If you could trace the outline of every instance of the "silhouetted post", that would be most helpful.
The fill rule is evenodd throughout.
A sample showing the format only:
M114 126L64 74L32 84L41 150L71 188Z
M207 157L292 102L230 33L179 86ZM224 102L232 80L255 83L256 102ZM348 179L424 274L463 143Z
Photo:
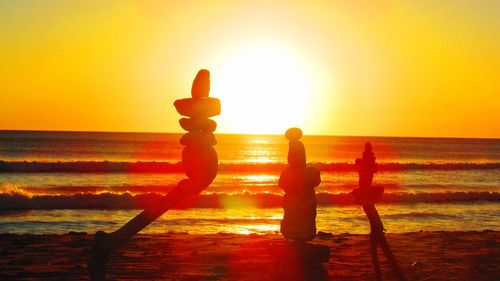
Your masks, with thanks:
M209 118L220 114L221 105L218 99L208 97L210 89L210 74L208 70L201 69L192 83L192 98L180 99L173 104L180 115L191 117L179 119L180 126L188 132L182 136L180 143L185 146L182 153L182 163L187 179L182 179L173 190L152 206L147 207L144 211L114 232L108 234L102 231L97 232L94 238L88 264L91 281L106 280L106 262L108 257L113 251L127 243L132 237L167 211L171 209L186 198L197 195L212 183L216 176L218 168L218 159L216 151L213 147L216 143L214 134L217 124Z
M383 186L372 186L373 177L377 170L375 160L376 160L370 142L366 143L362 158L356 159L356 165L358 169L359 177L359 188L353 190L352 194L356 203L362 205L363 209L369 220L371 229L370 234L370 250L375 274L377 281L382 281L381 274L380 265L377 252L377 246L380 245L384 254L388 261L394 273L400 281L405 281L406 279L389 246L384 234L384 228L378 212L375 207L375 203L379 201L384 191Z
M285 192L283 200L284 217L281 223L280 231L287 240L283 242L270 244L268 248L269 255L274 259L271 274L271 280L313 280L317 281L328 280L328 273L322 263L327 262L330 257L329 247L322 245L306 243L316 237L316 206L315 187L321 183L320 173L315 167L307 167L305 149L303 144L300 140L303 132L298 128L290 128L285 135L289 141L288 166L282 173L279 180L279 185Z

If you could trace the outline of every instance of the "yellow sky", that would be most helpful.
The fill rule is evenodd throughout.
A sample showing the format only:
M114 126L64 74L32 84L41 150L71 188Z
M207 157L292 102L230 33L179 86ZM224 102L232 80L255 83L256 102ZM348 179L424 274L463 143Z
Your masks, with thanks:
M212 96L221 98L223 107L217 132L226 133L282 133L290 126L300 126L306 134L345 135L478 137L500 137L500 1L490 1L224 1L20 1L0 1L0 129L180 132L179 117L172 104L175 99L189 97L192 80L200 68L210 69L212 76Z

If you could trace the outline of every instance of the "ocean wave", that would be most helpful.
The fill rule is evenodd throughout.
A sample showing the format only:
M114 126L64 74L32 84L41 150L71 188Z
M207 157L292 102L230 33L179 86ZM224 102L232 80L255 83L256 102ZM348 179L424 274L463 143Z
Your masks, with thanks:
M11 192L0 194L0 210L59 209L142 209L160 204L163 195L155 193L133 195L129 193L116 194L112 193L90 194L84 193L69 195L39 195L31 196L21 193ZM245 208L249 207L266 208L282 207L282 196L278 194L266 193L251 194L247 193L239 194L211 193L213 194L204 194L190 198L180 203L176 208L180 209L191 208ZM473 201L500 201L500 193L496 192L449 192L445 193L385 193L380 204L409 203L447 203ZM354 204L353 199L349 193L332 194L328 193L318 193L316 196L318 205L347 205Z
M389 214L384 214L384 218L397 219L411 219L416 218L429 219L427 218L436 219L442 219L444 220L461 218L459 216L434 212L408 212L410 213Z
M156 162L157 161L143 162L144 161L132 162L92 161L56 162L18 161L0 161L0 173L12 172L17 173L111 173L115 172L130 173L183 173L183 168L182 163ZM478 163L402 163L393 162L391 163L382 163L378 164L378 171L431 170L485 170L500 169L500 162ZM225 163L223 162L219 164L219 172L238 173L256 173L279 172L286 168L286 163L250 163L246 162L240 163ZM349 172L358 171L353 163L312 163L311 165L317 167L320 171L331 172Z

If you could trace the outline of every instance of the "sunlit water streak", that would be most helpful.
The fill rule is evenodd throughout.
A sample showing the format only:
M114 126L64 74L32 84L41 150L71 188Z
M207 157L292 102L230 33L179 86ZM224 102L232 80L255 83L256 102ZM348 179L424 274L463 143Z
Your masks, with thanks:
M439 230L455 231L484 230L488 229L500 231L498 203L484 202L473 203L431 204L413 204L379 205L378 209L387 231L394 232L432 231ZM279 233L279 227L283 212L281 208L269 208L265 209L253 208L202 209L197 208L185 210L173 210L168 212L140 233L164 233L168 232L198 234L228 233L249 234L253 233L258 234ZM30 210L5 212L0 217L0 229L2 233L55 233L62 234L71 231L80 231L92 233L98 230L112 231L137 214L140 210ZM318 207L317 224L318 231L337 233L369 233L369 224L361 207L357 206Z
M351 163L360 155L364 142L372 141L379 163L419 163L423 165L439 163L460 163L462 169L445 166L446 170L426 169L407 169L378 172L374 183L384 186L387 195L402 194L431 195L443 199L441 203L419 202L419 197L412 203L379 204L378 208L387 230L393 232L428 230L500 230L498 194L500 190L500 140L416 138L331 137L318 136L307 136L303 138L309 162L322 163ZM176 164L179 160L182 148L178 143L179 134L37 132L0 132L0 161L33 161L48 162L97 161L98 165L110 161L166 161ZM25 201L43 195L56 195L75 196L80 193L98 194L105 193L121 194L168 193L184 175L178 172L158 173L134 173L120 171L103 173L60 172L22 173L0 172L0 198L15 195ZM283 136L218 135L217 151L221 165L234 165L221 171L212 185L203 194L282 194L282 190L277 186L280 170L266 165L270 163L285 164L288 145ZM147 233L171 232L212 233L224 232L245 234L278 232L283 212L279 201L265 208L258 208L252 203L233 200L222 200L220 208L197 208L170 211L143 231ZM85 231L90 233L100 230L112 231L137 214L141 210L70 210L66 209L7 211L0 206L0 232L25 233L65 233L69 231ZM368 224L360 206L352 205L330 205L319 205L317 221L318 230L337 233L368 233ZM322 172L322 182L316 192L336 194L349 193L357 184L357 175L355 171L333 169ZM489 201L478 201L475 194L467 197L468 192L480 193ZM484 168L473 165L493 162L493 168ZM466 195L451 196L447 194L460 192Z

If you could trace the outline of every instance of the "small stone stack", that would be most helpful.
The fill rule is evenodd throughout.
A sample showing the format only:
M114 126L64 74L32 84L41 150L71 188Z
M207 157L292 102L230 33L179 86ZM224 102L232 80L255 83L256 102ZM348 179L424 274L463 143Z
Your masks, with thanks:
M379 214L374 204L379 202L385 189L381 186L372 186L373 179L374 175L377 171L376 160L371 144L367 142L361 158L357 158L355 162L358 169L359 177L359 188L353 189L352 194L355 203L361 205L370 223L370 253L372 257L372 261L375 274L376 280L382 280L381 269L377 249L379 244L381 249L398 280L403 281L407 280L396 259L393 254L385 237L385 230Z
M356 158L355 164L358 170L359 178L359 188L357 188L352 191L352 195L354 198L355 203L362 205L371 205L376 203L380 201L381 197L384 192L383 186L372 186L373 179L374 175L377 171L376 162L375 164L376 159L373 152L371 144L368 141L365 145L365 149L362 155L362 158Z
M198 72L193 82L191 93L192 97L175 101L174 105L178 113L189 118L181 118L179 122L182 128L188 132L181 137L180 143L185 146L182 153L182 163L188 179L184 180L178 184L189 186L193 192L206 188L214 179L217 173L218 167L218 158L215 150L213 147L217 142L213 133L217 126L216 122L208 118L221 114L221 105L219 99L209 97L210 85L210 71L203 69Z
M299 281L308 280L328 280L328 273L323 264L329 260L330 256L329 246L314 244L305 242L315 239L316 233L316 201L314 188L320 184L321 180L319 171L313 167L307 167L305 149L303 143L299 141L303 133L299 128L290 128L285 135L289 141L288 166L282 173L279 180L279 185L285 192L283 203L284 214L280 231L287 240L279 242L273 242L267 248L268 252L272 259L270 274L271 280L295 280Z
M279 186L285 191L284 200L284 217L281 223L281 232L285 238L296 241L308 241L314 239L316 234L316 226L315 222L316 214L316 206L315 187L321 183L320 173L315 167L307 167L305 149L303 143L299 141L302 136L302 131L298 128L290 128L285 135L289 142L288 163L289 165L282 173L279 180Z

